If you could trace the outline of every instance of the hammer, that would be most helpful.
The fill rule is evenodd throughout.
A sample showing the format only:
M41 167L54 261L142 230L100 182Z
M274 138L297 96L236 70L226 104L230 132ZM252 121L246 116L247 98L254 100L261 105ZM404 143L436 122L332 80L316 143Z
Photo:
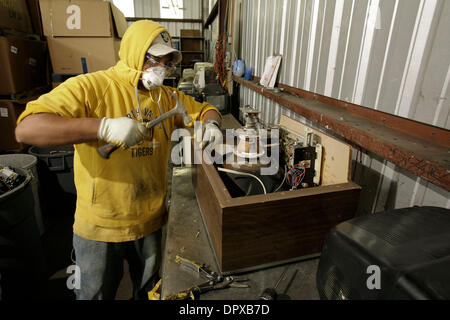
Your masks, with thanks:
M187 125L192 122L192 118L188 115L186 110L184 104L180 102L177 96L175 90L172 94L172 97L176 99L177 102L175 107L166 113L162 114L161 116L144 124L147 129L150 129L167 119L178 114L183 116L183 120L185 125ZM119 148L119 146L112 144L107 144L97 149L99 153L103 158L108 159L113 152Z

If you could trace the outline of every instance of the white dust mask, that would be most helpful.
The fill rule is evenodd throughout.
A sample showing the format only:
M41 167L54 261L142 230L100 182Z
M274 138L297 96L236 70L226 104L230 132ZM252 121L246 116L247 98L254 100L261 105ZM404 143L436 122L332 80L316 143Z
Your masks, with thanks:
M144 86L147 90L152 90L154 89L162 86L167 73L167 69L165 67L161 66L155 66L157 67L152 67L145 70L142 75L142 82Z

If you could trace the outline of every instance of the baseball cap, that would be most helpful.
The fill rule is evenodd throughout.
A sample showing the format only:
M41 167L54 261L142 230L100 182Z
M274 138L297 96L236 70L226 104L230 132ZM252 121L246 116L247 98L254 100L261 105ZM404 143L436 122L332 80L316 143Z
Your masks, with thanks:
M172 53L172 62L177 65L182 59L181 52L173 48L168 32L162 32L154 39L147 52L152 55L157 57L161 57L170 53Z

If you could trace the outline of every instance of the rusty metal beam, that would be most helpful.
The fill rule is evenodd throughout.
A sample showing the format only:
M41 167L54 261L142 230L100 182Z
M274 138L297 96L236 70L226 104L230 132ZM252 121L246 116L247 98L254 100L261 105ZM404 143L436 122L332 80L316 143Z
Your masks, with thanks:
M288 92L277 93L262 87L257 83L236 77L232 77L234 81L268 98L346 139L353 144L368 150L376 154L431 183L450 191L450 156L448 144L450 140L450 131L430 126L429 130L441 138L435 140L406 133L402 128L386 126L386 121L377 120L379 115L375 113L369 117L369 112L363 112L354 105L337 105L331 100L324 99L317 95L303 91L295 95ZM427 125L420 124L421 129L425 130ZM403 121L408 119L397 119Z
M339 108L348 112L368 119L388 127L422 139L428 140L433 143L441 144L450 148L450 131L445 129L423 123L394 115L384 112L369 108L349 103L345 101L335 99L297 88L278 83L277 86L296 96L319 101L334 107ZM260 77L254 77L254 80L259 83Z
M222 38L226 30L225 29L227 8L228 6L228 0L218 0L219 4L219 35L222 35Z
M204 25L204 27L205 29L209 27L209 25L213 23L217 16L219 11L219 0L217 0L210 12L209 16L208 16Z

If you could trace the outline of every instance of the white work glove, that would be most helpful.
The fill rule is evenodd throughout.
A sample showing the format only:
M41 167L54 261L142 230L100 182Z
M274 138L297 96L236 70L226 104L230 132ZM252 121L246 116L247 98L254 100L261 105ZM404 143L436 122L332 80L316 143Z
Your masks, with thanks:
M137 121L127 117L115 118L114 119L104 117L101 121L97 134L98 139L111 143L121 147L126 148L137 144L142 141L147 133L148 129L143 125Z
M208 144L212 148L223 140L223 136L221 131L219 127L219 123L217 121L211 120L207 120L206 122L202 124L202 134L196 134L196 140L200 143L199 145L201 149L204 149Z

